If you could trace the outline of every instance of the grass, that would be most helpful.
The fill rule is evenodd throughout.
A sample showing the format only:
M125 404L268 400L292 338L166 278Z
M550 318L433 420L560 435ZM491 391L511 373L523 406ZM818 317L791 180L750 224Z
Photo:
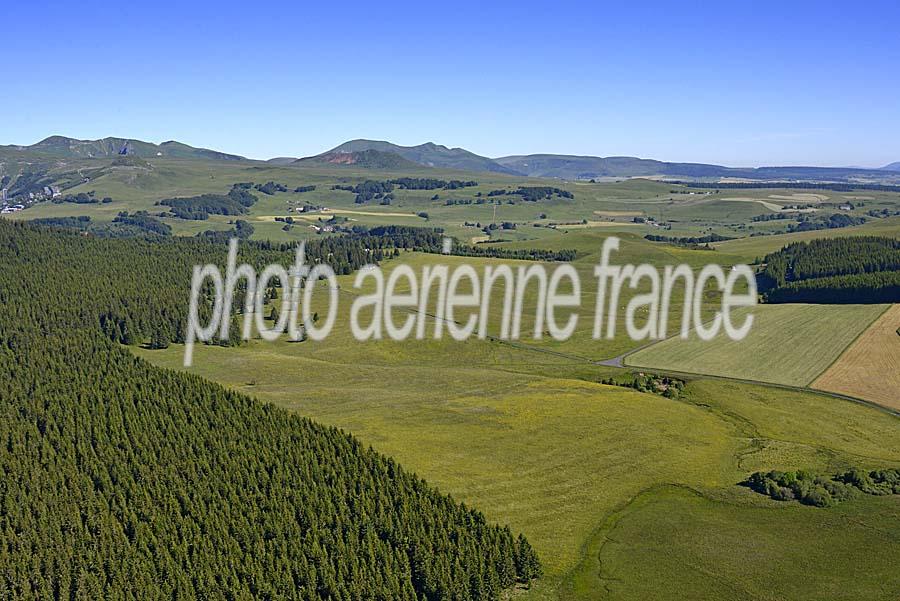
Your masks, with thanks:
M482 509L489 518L525 532L543 558L548 575L528 596L534 599L593 598L604 584L597 579L596 552L605 540L604 525L637 498L672 484L702 491L735 492L737 483L757 469L812 467L835 470L851 464L900 465L900 432L895 418L863 406L818 395L728 382L698 381L689 384L682 402L579 380L601 374L598 368L585 369L556 358L489 342L400 344L386 342L362 344L338 341L318 348L311 343L255 343L236 349L199 347L191 371L294 411L346 429L462 501ZM164 351L137 351L157 364L178 369L182 348L174 346ZM637 530L619 541L634 545L645 544L653 532ZM744 513L744 500L731 511L738 517ZM852 563L837 575L850 579ZM737 540L721 552L736 553ZM664 579L645 576L666 587Z
M638 367L720 376L806 387L833 362L857 336L885 310L885 305L785 305L759 305L751 310L755 317L753 326L746 338L739 341L730 340L723 332L712 341L702 341L693 332L687 340L673 337L650 346L627 357L626 364ZM741 316L735 323L743 323Z
M688 489L671 487L636 501L613 526L600 553L603 581L612 599L639 600L658 598L696 600L741 599L778 600L819 600L896 599L900 586L900 508L895 499L870 497L825 511L793 504L752 506L750 500L738 507L732 499L722 501Z
M347 323L351 297L342 296L338 321L331 336L322 342L253 342L238 348L196 347L192 372L325 423L344 428L457 498L484 511L488 518L526 533L544 561L548 576L524 596L529 599L593 598L604 589L596 560L611 520L637 500L672 485L721 494L736 491L736 484L756 469L845 466L855 462L877 465L900 461L900 430L895 419L866 407L818 395L724 382L699 380L689 384L681 401L595 383L615 371L578 358L578 353L590 354L587 342L576 340L556 354L542 353L543 347L471 339L463 343L446 340L356 342ZM633 237L623 239L624 258L656 261L701 260L699 252L654 245ZM584 264L591 264L590 254L599 248L597 232L585 231L549 240L551 244L572 244L584 252ZM162 351L135 350L140 355L161 366L180 369L183 349L176 345ZM463 261L459 258L412 254L403 259L416 269L426 263ZM627 344L614 341L601 355ZM346 296L350 278L341 278Z
M893 305L856 340L812 385L816 389L825 390L849 395L875 402L896 410L900 410L900 336L897 331L900 324L900 305Z
M566 581L560 598L593 599L740 599L849 598L895 599L900 592L900 583L885 574L896 570L899 539L891 533L900 519L900 503L896 497L883 499L863 498L826 511L776 502L735 485L754 471L775 469L790 470L809 468L833 474L855 465L870 469L899 465L900 449L896 418L868 407L809 393L727 381L697 380L689 383L681 401L704 409L733 426L733 436L745 443L733 457L735 473L731 486L715 488L665 484L646 489L609 514L586 547L583 561ZM836 587L845 590L844 597L831 595ZM857 578L863 573L874 577Z

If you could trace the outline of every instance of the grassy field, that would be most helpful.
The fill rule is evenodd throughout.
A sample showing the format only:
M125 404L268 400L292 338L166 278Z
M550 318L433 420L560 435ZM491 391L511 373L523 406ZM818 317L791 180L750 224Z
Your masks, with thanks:
M891 534L900 519L900 503L895 499L862 499L825 511L772 501L738 486L711 488L691 487L669 483L644 490L607 516L586 549L584 561L565 583L563 598L596 599L895 599L900 592L900 585L895 577L900 539ZM723 381L699 380L688 383L682 402L701 407L732 425L733 435L745 443L732 459L737 472L744 475L757 470L809 468L829 473L842 471L848 466L897 465L900 450L895 417L861 406L808 393ZM878 576L856 579L851 575L857 572Z
M744 340L734 341L722 334L712 341L703 341L693 334L686 340L676 336L655 344L626 357L626 364L638 367L721 376L806 387L833 362L861 332L871 324L885 309L884 305L786 305L762 305L752 308L755 319L752 329Z
M321 421L347 429L459 499L483 509L488 517L526 532L546 564L547 576L529 595L530 599L591 599L600 597L606 581L597 578L612 519L631 513L635 499L653 498L672 484L713 496L741 493L736 484L756 469L797 468L841 469L856 464L876 466L900 464L900 430L894 417L855 404L813 394L715 381L690 382L683 400L675 401L584 381L605 371L494 343L440 343L418 345L338 343L336 348L316 349L312 344L256 343L237 349L200 347L191 371ZM642 566L641 588L655 582L657 596L667 590L666 569L690 570L691 564L677 556ZM751 525L759 500L746 496L723 503L718 510ZM138 351L140 355L162 366L180 369L181 347L174 346L164 351ZM809 579L825 575L850 581L866 556L858 555L841 570L809 571ZM654 533L640 529L614 539L625 545L646 545ZM881 543L861 527L859 552ZM846 509L854 518L867 519L867 506L852 504ZM797 557L785 559L784 570L809 570ZM742 539L736 539L719 552L739 555ZM608 598L629 598L633 593L629 582ZM714 582L698 581L695 586L714 594ZM747 580L766 577L760 564ZM782 507L770 506L773 521L783 514ZM777 582L773 589L785 597L790 590ZM713 569L715 556L703 558Z
M692 381L680 401L595 383L621 370L598 366L587 359L635 347L631 340L596 342L577 338L555 347L534 343L513 345L488 340L460 342L446 340L357 342L348 331L349 278L341 278L343 291L340 316L331 336L322 342L253 342L238 348L196 347L192 372L326 423L344 428L458 498L485 511L488 517L525 532L543 558L548 576L526 595L528 599L596 599L609 583L597 577L609 527L618 515L628 515L635 499L651 499L674 485L714 497L743 491L735 485L756 469L811 467L836 470L857 463L876 466L900 462L900 431L894 418L865 407L819 395L716 381ZM623 239L623 257L658 262L702 261L707 252L653 245L634 237ZM585 231L548 237L548 243L578 248L589 266L601 240L595 231ZM140 356L162 366L181 369L183 347L175 345L164 351L136 350ZM412 253L403 258L416 269L430 261L459 262L464 259ZM742 497L724 506L740 520L746 507L757 509L757 499ZM648 577L665 586L664 573L647 570ZM627 543L637 545L647 540L639 534ZM848 563L845 578L858 567ZM712 583L698 584L713 592Z
M744 599L763 600L828 600L893 599L900 590L900 539L895 535L900 528L900 507L894 499L869 498L825 511L796 504L779 506L774 500L766 506L754 506L751 499L724 499L679 487L670 487L637 499L608 532L609 541L600 552L602 580L610 598L640 601L647 599L696 600ZM847 566L856 566L866 577L848 578Z
M896 410L900 410L900 336L897 331L900 327L900 305L893 305L858 338L826 371L813 382L812 388L846 394L878 403Z

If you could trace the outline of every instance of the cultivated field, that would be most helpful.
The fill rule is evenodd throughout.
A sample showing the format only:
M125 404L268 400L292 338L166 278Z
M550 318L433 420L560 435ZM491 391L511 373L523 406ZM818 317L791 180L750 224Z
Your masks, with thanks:
M819 377L812 384L812 388L845 394L872 401L893 409L900 410L900 321L900 303L892 306L874 323Z
M723 334L711 341L702 341L693 333L686 341L676 336L655 344L626 357L626 364L637 367L721 376L806 387L833 362L859 334L873 322L885 309L885 305L757 305L752 309L755 319L752 329L744 340L734 342Z

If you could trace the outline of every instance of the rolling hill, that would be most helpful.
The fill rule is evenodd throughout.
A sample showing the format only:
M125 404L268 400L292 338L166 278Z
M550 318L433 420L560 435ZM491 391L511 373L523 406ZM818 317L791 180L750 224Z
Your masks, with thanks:
M372 150L399 155L405 159L424 166L471 171L503 173L513 175L520 175L517 171L486 157L481 156L461 148L450 148L430 142L416 146L400 146L389 142L361 139L346 142L323 154L350 153Z
M296 157L274 157L265 161L271 164L281 166L288 165L298 160Z
M108 158L123 154L133 155L143 158L156 157L225 160L241 160L245 157L203 148L197 148L175 141L169 141L158 144L132 139L109 137L96 140L80 140L63 136L53 135L32 145L20 146L12 145L5 148L22 151L31 151L59 158L83 159L88 158Z
M900 172L900 161L899 161L887 165L881 168L881 170L890 171L895 171Z
M711 177L718 176L727 168L714 165L683 163L666 163L655 160L630 157L605 157L543 154L500 157L494 160L498 163L525 175L537 177L547 177L567 179L584 179L604 177L628 177L674 175L696 177Z
M294 164L306 165L313 164L321 164L358 167L376 169L420 169L422 165L407 159L397 153L371 149L359 151L339 151L335 150L311 157L302 158L291 162Z

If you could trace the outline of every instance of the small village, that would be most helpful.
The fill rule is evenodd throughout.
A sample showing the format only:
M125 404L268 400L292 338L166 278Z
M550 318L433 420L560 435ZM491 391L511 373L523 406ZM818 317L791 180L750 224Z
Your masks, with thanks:
M61 197L61 189L57 186L46 186L36 192L30 192L26 194L11 196L9 189L5 187L0 190L0 214L8 214L17 212L25 209L38 202L55 199Z

